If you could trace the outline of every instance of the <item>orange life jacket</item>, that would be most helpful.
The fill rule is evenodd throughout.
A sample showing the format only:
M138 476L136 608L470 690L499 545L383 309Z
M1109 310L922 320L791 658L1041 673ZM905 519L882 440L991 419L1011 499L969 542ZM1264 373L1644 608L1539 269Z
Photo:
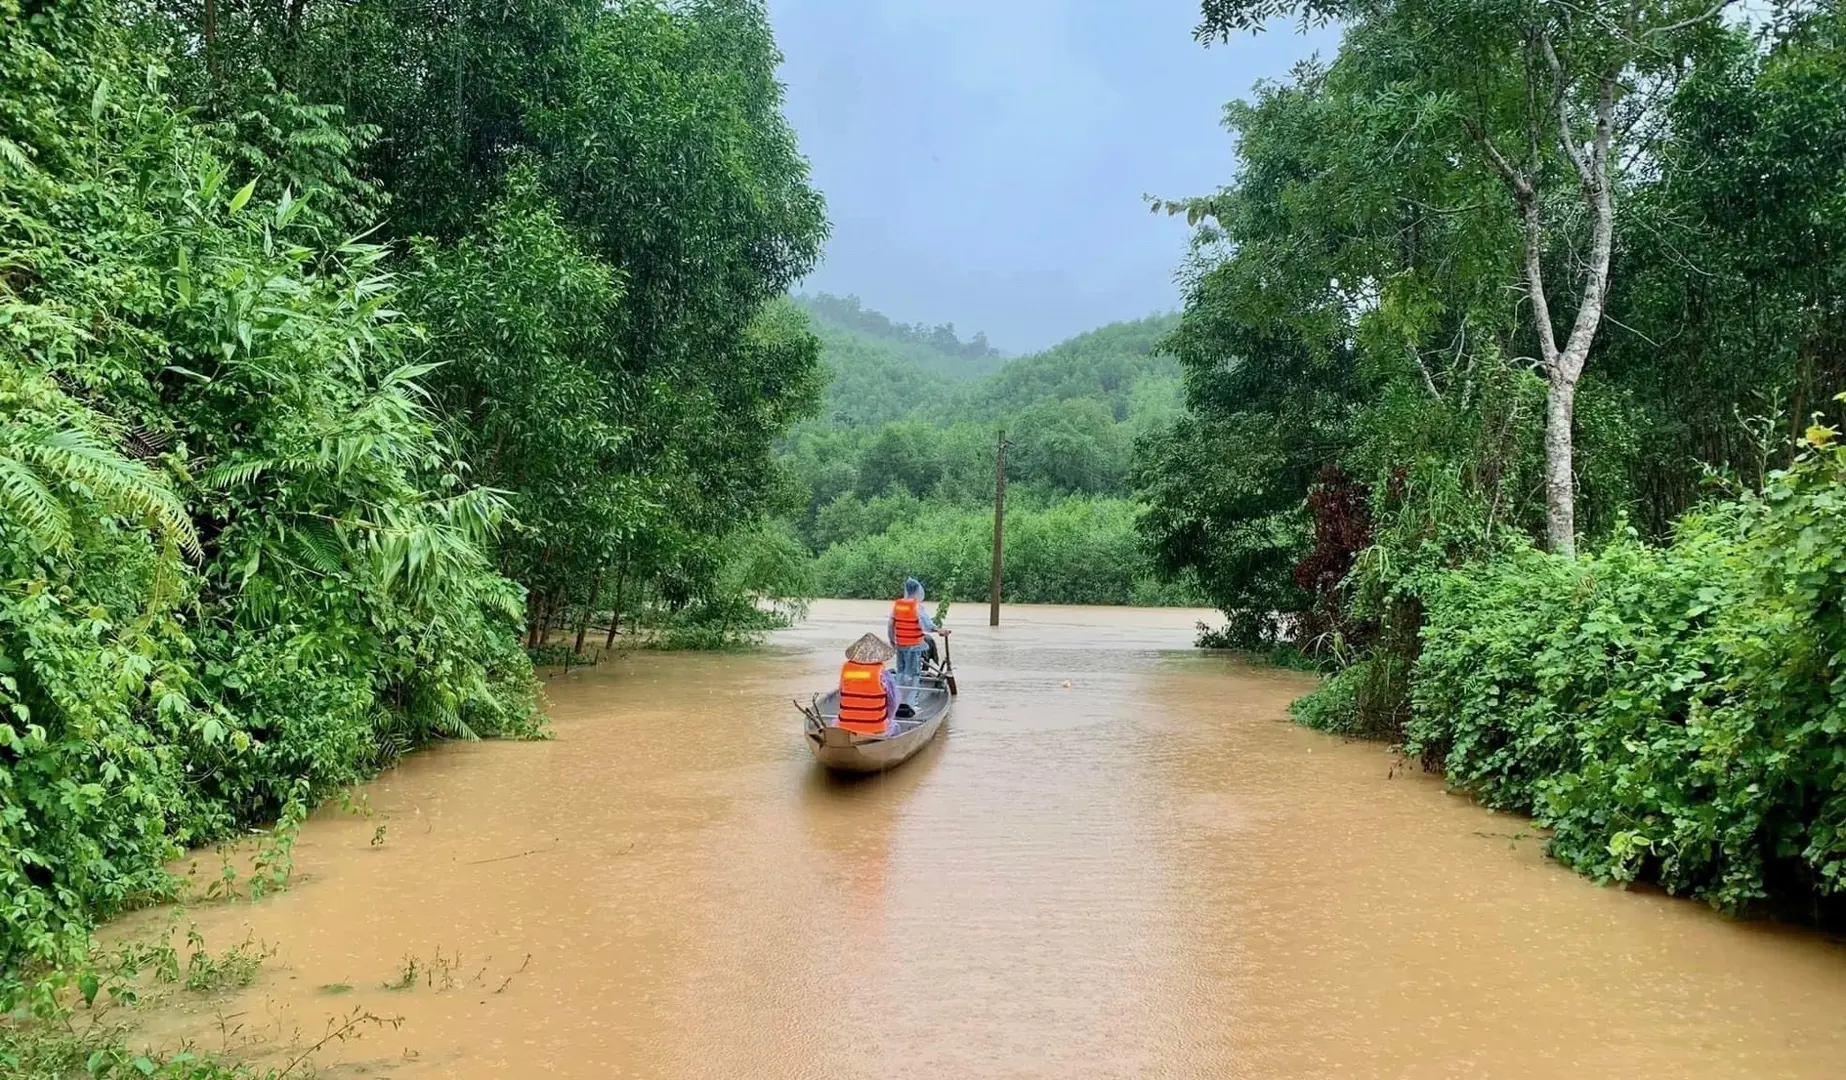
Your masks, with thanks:
M919 602L913 599L900 599L895 602L893 611L894 631L894 645L898 647L914 647L924 644L924 633L918 616Z
M846 661L841 670L838 727L860 734L883 735L887 725L888 699L882 682L883 664Z

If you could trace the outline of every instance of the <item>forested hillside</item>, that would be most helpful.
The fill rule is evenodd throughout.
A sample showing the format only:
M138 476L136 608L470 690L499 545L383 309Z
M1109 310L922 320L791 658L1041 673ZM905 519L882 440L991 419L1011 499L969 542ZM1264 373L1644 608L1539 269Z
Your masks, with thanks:
M1211 0L1200 36L1219 40L1279 17L1336 17L1348 25L1339 51L1228 109L1242 168L1221 191L1170 206L1199 226L1183 315L1171 342L1184 366L1191 411L1152 440L1138 481L1152 508L1144 532L1165 568L1192 571L1231 621L1217 643L1249 647L1287 642L1323 657L1338 673L1298 710L1310 724L1393 738L1491 805L1536 813L1558 857L1600 878L1650 879L1734 909L1768 897L1806 901L1846 884L1846 684L1839 676L1846 645L1846 458L1836 427L1846 370L1846 20L1837 4L1779 6L1748 28L1701 4L1476 7L1444 0L1346 4Z
M1003 361L980 343L962 344L950 328L897 327L855 301L823 297L798 301L811 315L831 377L824 418L801 425L784 445L783 460L809 495L795 530L817 558L815 588L820 595L885 597L909 574L921 575L936 596L985 596L989 566L997 438L1003 428L1009 441L1006 598L1023 602L1164 603L1190 599L1187 583L1157 583L1132 529L1138 507L1127 495L1135 440L1178 414L1181 392L1177 363L1154 348L1175 322L1168 316L1106 326L1030 356Z
M804 557L771 521L788 490L770 455L776 438L820 405L819 344L783 295L814 264L827 224L781 109L776 50L760 5L744 0L496 3L168 5L0 0L0 732L0 1013L10 1008L41 964L83 958L93 918L171 891L163 863L184 848L310 808L325 794L428 739L537 731L533 672L518 637L620 602L721 636L757 618L757 605Z

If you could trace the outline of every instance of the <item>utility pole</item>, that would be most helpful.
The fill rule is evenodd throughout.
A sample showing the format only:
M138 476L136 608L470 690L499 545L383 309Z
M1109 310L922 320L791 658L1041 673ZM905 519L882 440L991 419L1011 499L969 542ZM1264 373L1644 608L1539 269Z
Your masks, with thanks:
M1008 444L1003 429L999 432L996 463L996 487L990 598L990 626L997 627L1000 623L1000 611L1003 562L1003 542L1005 479L1005 451Z

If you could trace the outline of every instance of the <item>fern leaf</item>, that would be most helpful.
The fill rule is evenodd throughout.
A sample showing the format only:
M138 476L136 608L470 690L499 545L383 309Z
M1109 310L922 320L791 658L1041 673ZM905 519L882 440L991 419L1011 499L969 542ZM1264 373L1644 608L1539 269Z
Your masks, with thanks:
M228 462L209 471L204 478L205 485L211 488L221 490L249 483L271 469L273 463L260 459L247 459Z
M22 175L30 175L36 171L35 166L25 152L17 143L5 138L0 138L0 160L5 162Z
M159 476L142 463L128 459L80 429L67 428L28 442L25 448L34 464L68 482L88 489L104 503L110 513L146 521L162 533L174 537L192 558L202 558L202 550L188 512Z
M4 509L6 518L24 526L41 546L59 553L67 551L71 542L68 510L32 468L18 458L0 455L0 508Z
M333 529L324 522L313 522L294 530L293 537L297 546L302 551L309 566L324 575L332 576L341 572L345 566L341 542Z

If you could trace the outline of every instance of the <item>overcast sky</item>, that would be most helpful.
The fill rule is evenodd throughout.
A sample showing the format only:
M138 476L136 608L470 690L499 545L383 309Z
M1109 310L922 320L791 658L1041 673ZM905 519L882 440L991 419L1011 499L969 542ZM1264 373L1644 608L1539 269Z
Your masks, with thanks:
M1219 124L1223 105L1316 51L1331 56L1333 33L1274 32L1207 49L1191 40L1198 0L768 0L785 63L787 109L828 203L834 231L823 264L800 289L859 295L867 305L903 322L953 322L964 337L983 329L995 345L1012 353L1034 350L1109 321L1174 309L1179 298L1172 276L1186 248L1183 221L1150 215L1141 197L1202 195L1229 179L1234 167L1233 146Z

